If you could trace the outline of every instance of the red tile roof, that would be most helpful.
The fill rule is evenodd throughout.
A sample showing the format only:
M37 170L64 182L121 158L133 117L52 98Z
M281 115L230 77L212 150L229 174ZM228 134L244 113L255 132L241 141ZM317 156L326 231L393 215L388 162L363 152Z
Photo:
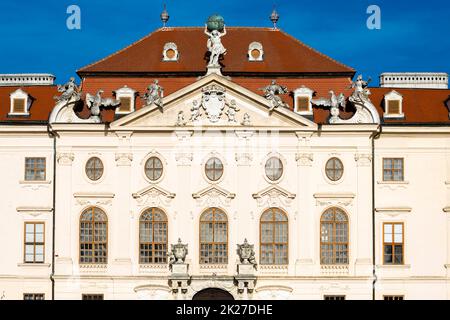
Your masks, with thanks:
M55 101L52 97L59 95L56 86L9 86L5 87L0 87L0 121L2 122L6 121L10 122L14 122L18 121L26 123L41 121L45 122L48 121L50 113L55 105ZM32 99L32 103L30 107L30 112L29 116L9 116L10 108L10 94L16 91L17 89L21 89L30 95Z
M224 66L222 70L224 74L234 75L234 73L245 74L343 74L352 76L355 70L338 62L308 46L282 31L268 28L228 27L226 36L221 39L228 52L222 61ZM173 28L159 29L129 46L99 61L78 70L80 77L87 74L106 73L153 73L174 74L187 73L204 74L206 70L207 60L206 36L203 28L196 27L188 28ZM249 62L247 57L249 44L256 41L263 45L264 55L264 62ZM178 62L170 62L162 61L163 46L169 42L173 42L177 45L180 56Z

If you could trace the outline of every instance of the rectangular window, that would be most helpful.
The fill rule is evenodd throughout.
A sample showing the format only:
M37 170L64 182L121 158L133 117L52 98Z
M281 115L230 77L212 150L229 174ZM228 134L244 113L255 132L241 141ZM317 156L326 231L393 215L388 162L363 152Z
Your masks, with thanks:
M400 101L398 100L390 100L386 101L388 102L387 114L400 114Z
M26 113L25 103L25 99L13 99L13 103L12 112L15 113Z
M394 295L384 295L383 298L385 301L397 301L404 300L404 296Z
M45 228L44 223L37 223L25 223L25 235L24 246L25 250L24 259L25 263L44 263L45 256L44 253L45 242L44 237L44 230Z
M309 106L310 102L308 97L297 97L297 111L300 112L306 112L310 111Z
M45 300L45 295L40 293L25 293L23 296L23 300Z
M102 294L82 294L82 300L104 300L104 295Z
M404 181L404 159L402 158L383 158L383 181Z
M131 102L132 102L130 97L121 97L120 99L119 97L120 103L120 105L118 109L117 108L117 112L121 113L122 112L131 112Z
M46 159L44 158L26 158L25 161L25 181L45 181L46 177Z
M403 260L404 252L404 223L384 223L383 228L383 258L384 264L400 265L404 263L404 258Z
M345 300L345 295L325 295L324 298L324 300Z

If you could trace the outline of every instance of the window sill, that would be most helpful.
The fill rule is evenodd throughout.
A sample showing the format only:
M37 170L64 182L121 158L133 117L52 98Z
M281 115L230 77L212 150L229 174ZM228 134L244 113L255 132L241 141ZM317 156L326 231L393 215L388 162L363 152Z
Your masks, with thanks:
M400 113L402 114L383 114L383 118L385 119L392 120L404 119L405 117L404 113Z
M409 185L409 181L377 181L377 184L384 185Z
M408 264L396 265L394 264L390 265L386 264L382 264L384 265L377 265L377 268L382 269L410 269L411 267L412 266Z
M18 184L25 185L44 185L51 184L52 182L48 180L43 180L29 181L23 180L18 182L20 183Z
M7 117L28 117L31 115L28 113L9 113L8 112Z
M33 267L48 268L52 265L48 263L18 263L17 266L20 267Z

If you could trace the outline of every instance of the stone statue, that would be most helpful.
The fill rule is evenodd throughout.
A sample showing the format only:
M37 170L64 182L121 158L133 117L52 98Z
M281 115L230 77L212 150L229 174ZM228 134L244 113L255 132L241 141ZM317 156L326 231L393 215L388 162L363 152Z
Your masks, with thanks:
M58 92L63 93L59 96L55 96L54 98L58 103L64 101L68 102L73 98L75 98L75 102L81 100L81 96L79 88L76 84L75 82L75 78L71 77L69 81L66 84L62 85L58 85L57 88Z
M100 117L100 113L102 106L103 108L110 107L116 107L120 104L120 100L117 100L109 98L102 98L103 90L99 90L95 96L89 94L86 94L86 102L91 114L91 119L95 122L99 122L101 121Z
M356 81L351 83L350 88L354 89L354 91L350 98L349 98L351 102L358 103L364 103L370 101L369 96L371 93L369 89L367 89L368 86L371 81L371 77L366 81L362 80L362 75L358 75L357 79Z
M185 118L184 111L179 111L177 118L176 126L185 126L186 124Z
M181 239L178 239L178 243L174 245L172 243L171 247L171 251L168 253L169 259L169 268L172 272L172 266L175 264L184 264L185 262L186 257L188 253L188 245L182 243Z
M223 33L216 29L209 32L207 24L205 27L205 33L209 38L207 44L208 49L211 54L209 63L207 67L219 67L219 59L221 55L225 55L227 52L226 48L222 45L221 38L227 34L225 24L223 28Z
M159 85L159 80L154 80L154 83L148 86L147 91L144 95L143 98L145 101L145 105L148 106L154 104L160 108L162 111L163 107L163 103L162 99L164 95L164 88Z
M237 252L240 259L241 264L248 264L252 265L256 270L257 266L257 263L255 257L254 245L250 245L247 240L248 239L245 239L243 244L238 244L237 247L238 247Z
M251 121L250 116L248 113L245 113L243 117L243 120L242 125L247 126L251 125Z
M201 105L197 102L199 101L194 100L193 103L193 105L191 109L191 116L190 121L195 122L193 121L198 121L199 117L201 117L202 114L200 108L201 110Z
M230 103L226 103L227 107L228 105L228 111L227 109L226 114L228 118L228 122L237 122L236 117L237 112L241 111L240 110L237 106L235 100L231 100Z
M278 85L275 80L272 80L271 84L263 88L258 89L264 92L264 97L271 102L271 105L270 112L279 107L288 107L286 103L285 104L279 96L279 95L288 93L288 89L284 86Z
M330 118L329 122L332 123L336 123L339 119L340 107L345 108L345 96L342 92L339 96L336 96L335 94L333 90L329 91L330 95L330 99L323 98L317 99L312 99L311 102L316 105L319 106L330 107L331 118Z

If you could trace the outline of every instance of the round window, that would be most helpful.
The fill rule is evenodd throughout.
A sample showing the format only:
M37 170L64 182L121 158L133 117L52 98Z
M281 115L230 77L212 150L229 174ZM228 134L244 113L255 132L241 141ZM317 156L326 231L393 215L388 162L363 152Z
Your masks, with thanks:
M148 179L152 181L156 181L160 179L163 173L163 165L160 159L156 157L151 157L146 161L145 166L145 173Z
M277 157L273 157L269 159L268 159L265 165L265 172L268 179L272 181L276 181L280 179L282 177L283 171L283 165L282 161L278 158Z
M89 179L93 181L98 181L103 175L104 171L104 167L102 161L97 157L92 157L87 161L85 169L86 174Z
M326 175L330 181L337 181L341 179L342 178L344 169L343 164L338 158L332 158L327 161L326 166Z
M222 177L224 169L223 164L221 160L217 158L212 158L207 161L207 162L205 166L205 173L208 179L212 181L217 181Z

